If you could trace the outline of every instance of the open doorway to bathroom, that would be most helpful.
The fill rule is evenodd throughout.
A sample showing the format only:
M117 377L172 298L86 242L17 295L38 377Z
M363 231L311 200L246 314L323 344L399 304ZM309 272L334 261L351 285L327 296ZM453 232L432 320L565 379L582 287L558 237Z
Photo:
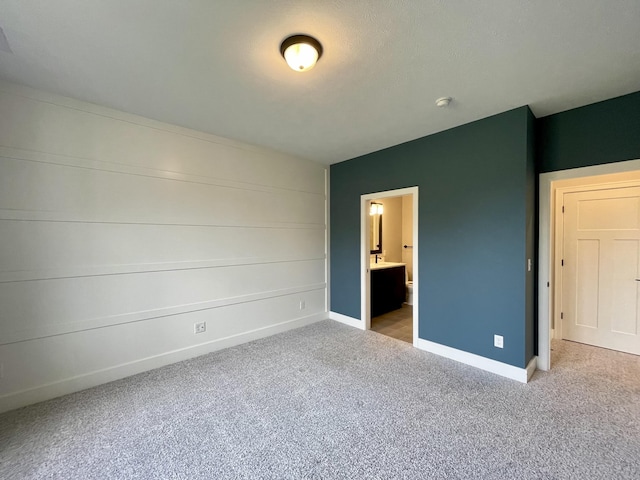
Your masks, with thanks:
M361 223L362 241L362 302L361 309L366 328L402 341L416 345L418 337L418 297L417 293L418 225L418 186L403 189L381 192L362 196L362 219Z

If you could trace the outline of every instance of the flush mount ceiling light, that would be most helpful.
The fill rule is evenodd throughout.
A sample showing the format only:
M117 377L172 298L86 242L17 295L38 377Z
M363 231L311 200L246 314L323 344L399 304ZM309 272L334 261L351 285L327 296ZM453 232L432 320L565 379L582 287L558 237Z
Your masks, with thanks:
M285 39L280 46L280 51L287 63L293 70L301 72L309 70L314 67L319 58L321 57L323 50L322 46L319 41L314 38L307 35L294 35Z

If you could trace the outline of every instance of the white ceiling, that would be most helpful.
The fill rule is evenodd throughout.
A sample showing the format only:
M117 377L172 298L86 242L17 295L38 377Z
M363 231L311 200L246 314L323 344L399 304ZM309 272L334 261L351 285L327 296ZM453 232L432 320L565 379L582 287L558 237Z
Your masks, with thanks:
M9 44L0 49L0 78L189 128L260 145L324 163L338 162L527 104L538 117L640 90L640 0L631 0L247 0L0 0L0 25ZM324 54L315 68L303 74L290 70L278 52L281 40L293 33L310 33L323 43ZM455 98L448 109L438 109L433 102L442 95Z

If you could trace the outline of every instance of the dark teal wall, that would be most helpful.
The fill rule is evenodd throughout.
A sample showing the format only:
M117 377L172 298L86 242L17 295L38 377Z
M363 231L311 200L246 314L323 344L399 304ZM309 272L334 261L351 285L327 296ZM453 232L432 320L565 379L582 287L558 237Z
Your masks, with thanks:
M527 118L526 177L526 233L525 237L527 259L531 259L532 271L527 273L526 278L525 335L526 340L525 347L525 363L537 353L537 262L538 240L538 173L536 167L536 120L529 109Z
M535 120L526 107L335 165L331 166L331 310L356 318L360 318L359 229L359 207L361 194L418 185L420 189L419 221L420 225L420 337L521 367L534 355L537 338L537 279L526 271L526 259L531 258L536 266L538 173L616 162L640 158L640 92ZM493 333L505 335L504 351L492 347Z
M420 298L419 337L428 340L523 368L533 354L533 302L529 295L534 284L532 274L526 273L526 260L533 255L535 222L531 194L535 197L534 161L530 136L534 123L529 108L524 107L332 166L330 172L331 311L360 319L360 195L412 186L419 186L419 292ZM505 349L498 349L493 346L493 334L504 335Z
M540 173L635 159L640 159L640 92L631 94L542 118L537 120L538 140L537 145Z

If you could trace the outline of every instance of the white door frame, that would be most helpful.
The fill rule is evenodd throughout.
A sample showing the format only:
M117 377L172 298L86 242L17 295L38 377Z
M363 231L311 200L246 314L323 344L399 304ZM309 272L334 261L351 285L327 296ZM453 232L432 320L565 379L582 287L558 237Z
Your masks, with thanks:
M554 270L555 246L554 242L555 228L555 213L556 191L563 186L569 186L569 180L601 175L612 175L609 181L616 182L631 179L623 175L615 178L615 174L623 174L631 172L637 172L637 178L640 178L640 160L626 161L539 174L539 235L538 266L538 348L537 369L548 371L551 366L550 358L551 338L551 322L557 298L552 302L550 293L555 287L554 282ZM557 185L560 181L565 184ZM576 184L580 183L579 179Z
M418 186L367 194L361 196L361 317L365 330L369 330L371 326L370 305L370 243L369 214L371 201L375 199L412 195L413 207L413 318L413 345L417 347L418 338L419 299L418 236Z

